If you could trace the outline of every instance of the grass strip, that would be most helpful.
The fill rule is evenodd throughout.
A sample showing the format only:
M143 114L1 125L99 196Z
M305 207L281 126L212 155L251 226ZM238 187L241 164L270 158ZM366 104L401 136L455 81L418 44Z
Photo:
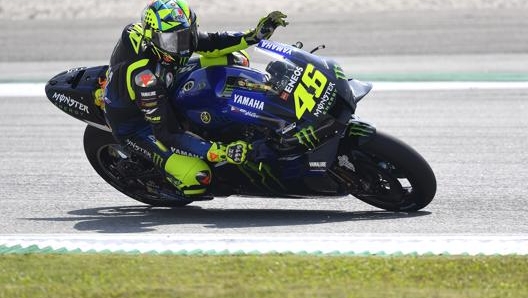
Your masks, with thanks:
M307 297L511 297L528 297L528 256L470 257L427 256L415 257L371 257L272 255L200 256L102 254L36 254L16 255L0 255L0 297Z

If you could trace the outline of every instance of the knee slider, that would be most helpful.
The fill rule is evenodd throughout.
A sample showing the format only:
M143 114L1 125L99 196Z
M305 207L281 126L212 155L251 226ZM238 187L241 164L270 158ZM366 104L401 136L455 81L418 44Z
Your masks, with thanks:
M171 183L186 195L200 195L205 193L211 182L212 176L212 171L206 162L198 158L185 156L176 154L172 154L167 160L165 167L165 171L167 174L167 180Z

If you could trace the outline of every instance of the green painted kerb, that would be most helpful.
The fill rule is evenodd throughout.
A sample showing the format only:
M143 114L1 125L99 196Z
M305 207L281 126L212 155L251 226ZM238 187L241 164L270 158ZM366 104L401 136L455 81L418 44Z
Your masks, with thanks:
M381 251L374 252L368 251L349 251L345 252L339 251L326 252L316 251L300 251L296 252L286 251L283 252L273 251L263 253L257 250L251 251L207 250L198 249L194 250L185 250L173 251L169 250L159 251L154 250L146 252L141 252L137 250L129 250L131 251L119 250L114 251L108 250L102 250L98 251L93 249L84 251L80 249L72 249L60 248L56 249L49 247L40 248L36 245L32 245L27 247L23 247L19 245L11 246L0 245L0 255L7 255L12 254L16 255L27 254L114 254L137 255L168 255L191 256L198 256L202 255L213 256L238 255L262 255L281 254L298 255L327 256L388 256L392 257L405 256L453 256L448 252L440 253L434 253L430 252L422 253L413 252L407 253L398 252L388 253ZM470 254L462 253L456 255L466 256ZM510 255L515 257L515 254Z

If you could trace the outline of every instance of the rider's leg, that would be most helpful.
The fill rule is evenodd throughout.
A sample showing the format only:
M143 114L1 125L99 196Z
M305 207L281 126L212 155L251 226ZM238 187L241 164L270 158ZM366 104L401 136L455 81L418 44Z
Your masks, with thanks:
M150 126L145 126L134 133L125 137L115 136L125 146L149 160L166 175L166 179L186 196L197 196L205 194L211 182L212 174L211 170L207 163L199 158L186 156L174 153L155 138Z

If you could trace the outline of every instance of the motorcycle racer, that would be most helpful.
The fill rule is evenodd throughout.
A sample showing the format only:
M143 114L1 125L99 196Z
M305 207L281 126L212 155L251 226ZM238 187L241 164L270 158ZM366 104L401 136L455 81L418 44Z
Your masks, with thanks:
M185 196L203 196L211 182L211 171L206 161L214 163L223 162L234 164L242 164L252 146L241 140L227 144L208 141L186 131L179 121L177 108L170 105L168 97L179 70L186 66L192 54L196 53L206 58L217 58L226 63L235 58L231 53L243 50L263 39L269 39L278 26L287 26L286 15L276 11L261 19L255 28L244 32L231 33L226 32L208 33L199 31L197 16L185 0L159 0L150 2L142 12L141 22L127 25L115 47L110 59L105 92L105 116L115 138L128 148L140 154L151 161L165 173L166 179L170 182Z

